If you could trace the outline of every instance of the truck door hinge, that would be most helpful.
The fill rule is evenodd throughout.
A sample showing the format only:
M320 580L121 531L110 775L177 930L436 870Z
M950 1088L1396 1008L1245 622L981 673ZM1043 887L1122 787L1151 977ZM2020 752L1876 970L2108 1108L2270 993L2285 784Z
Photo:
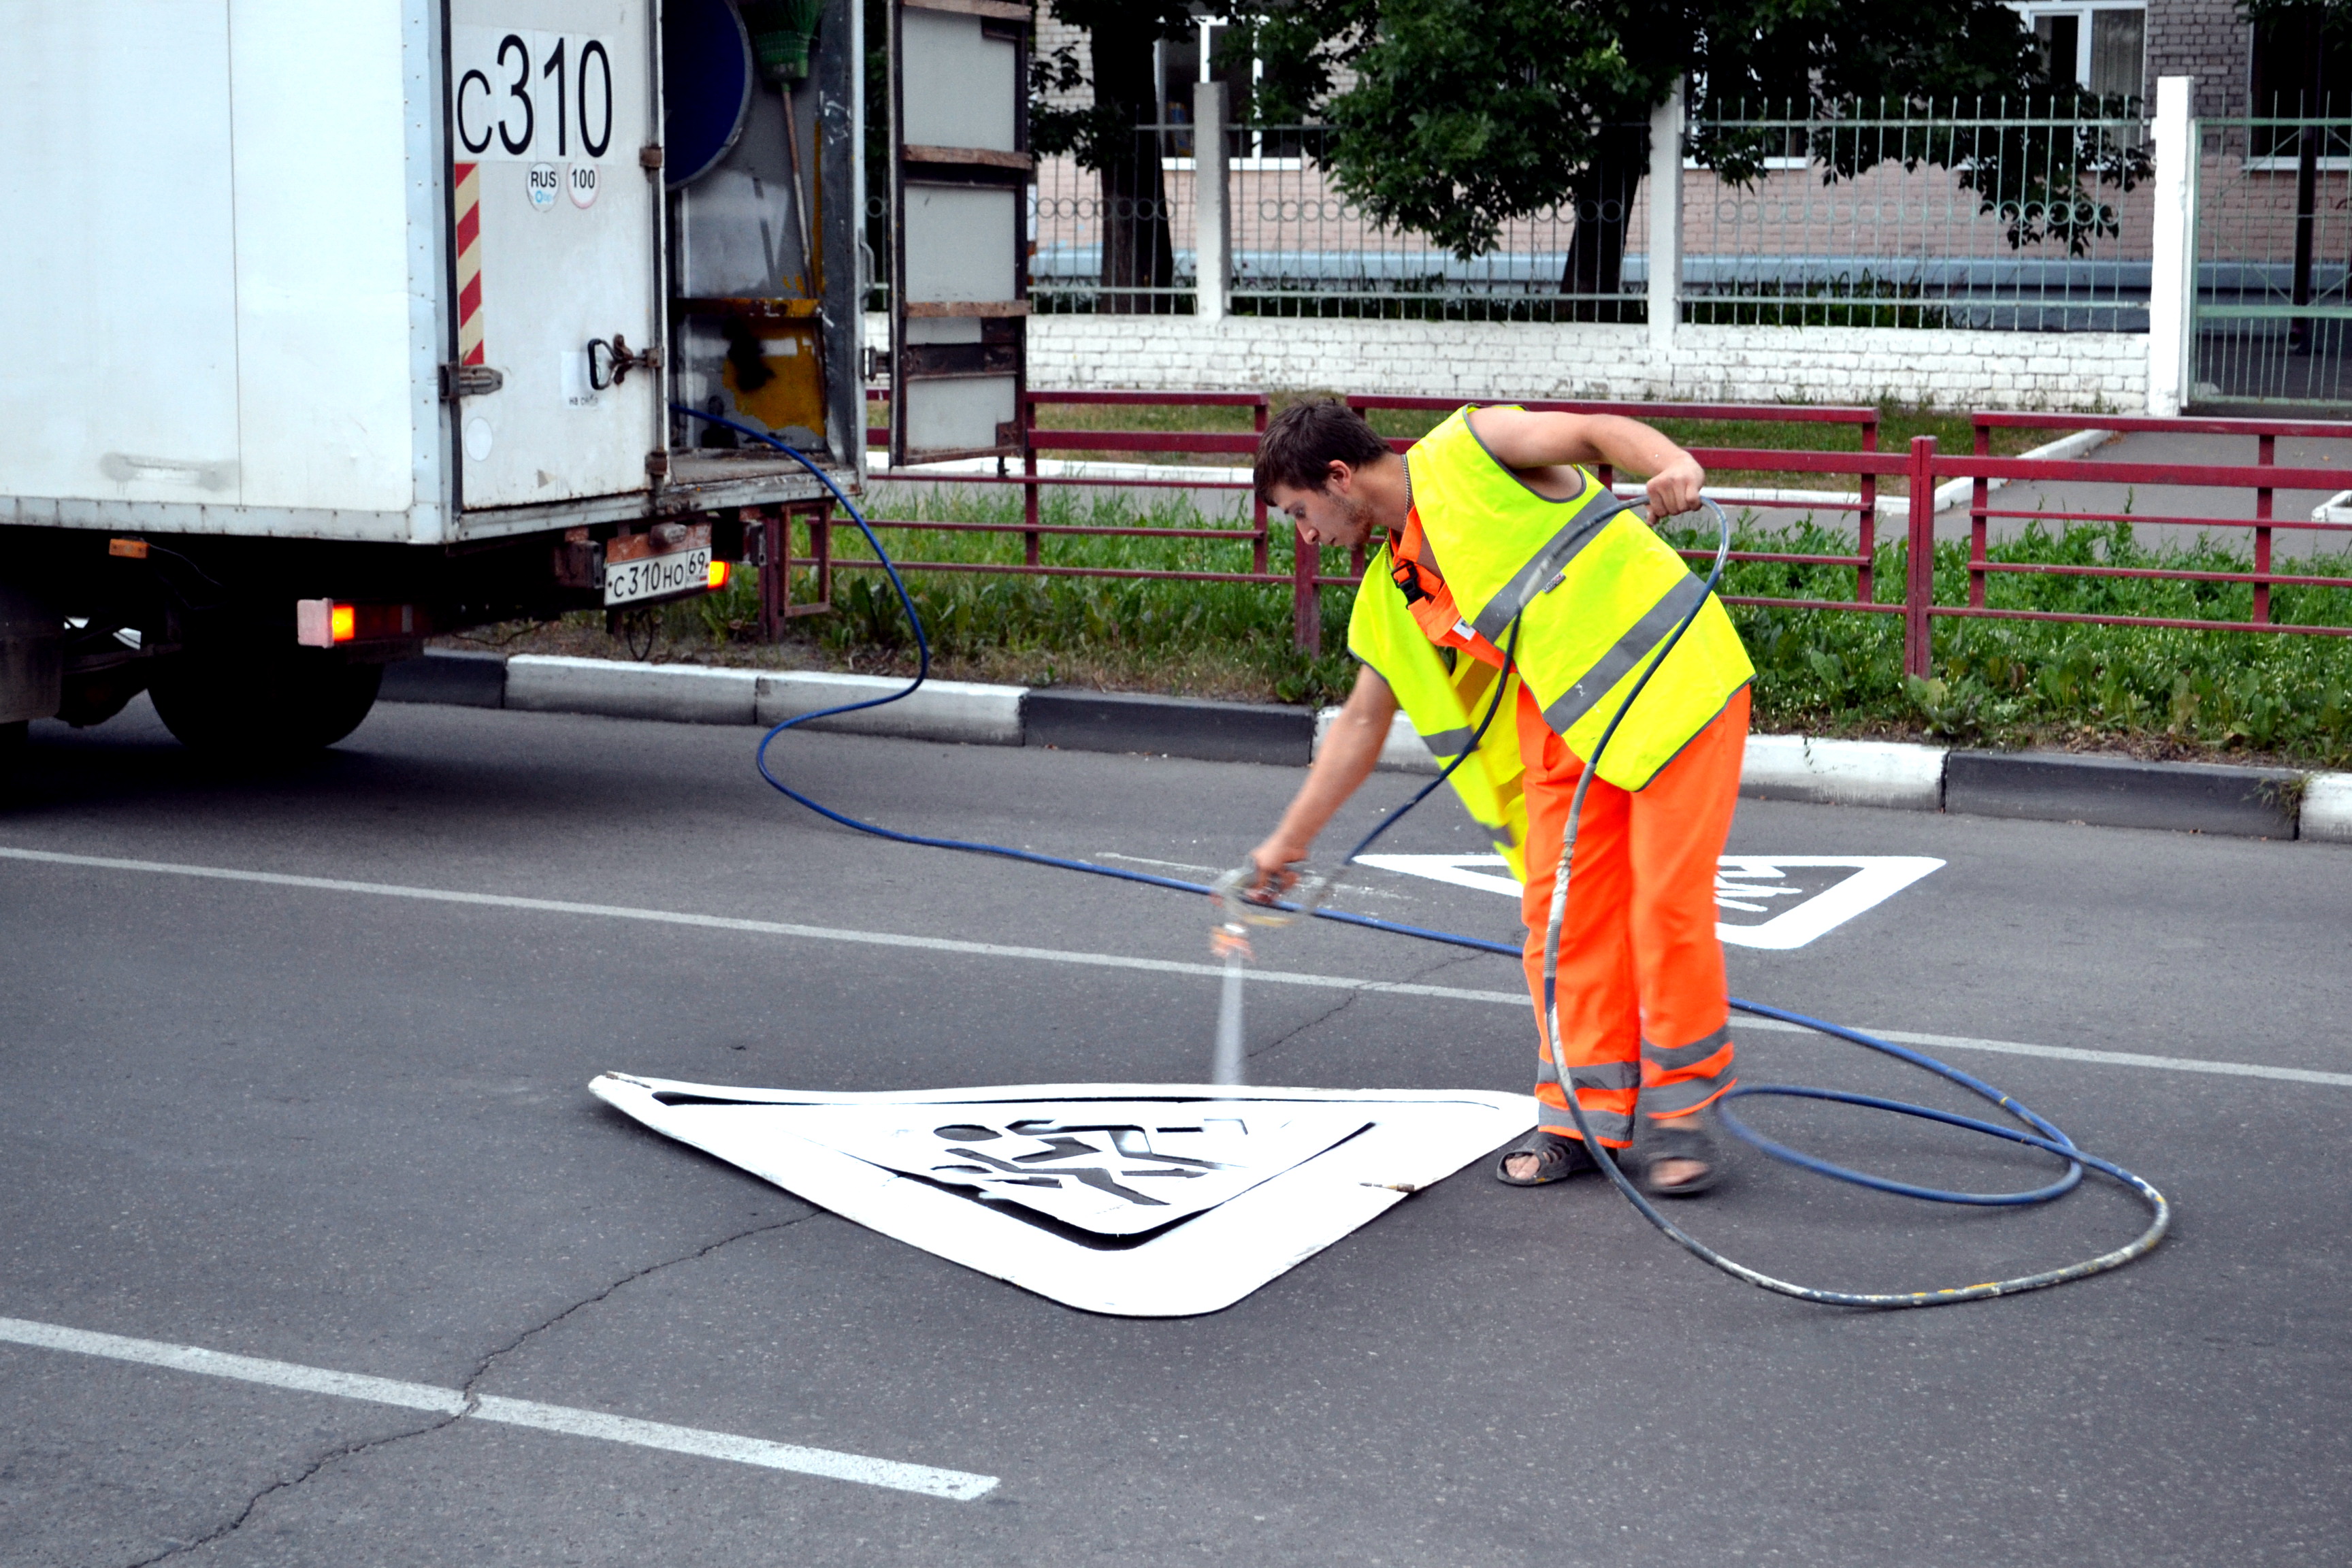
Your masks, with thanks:
M646 455L645 467L649 479L657 483L667 477L669 468L669 454L665 450L652 450Z
M638 153L638 161L642 169L649 174L662 169L664 161L664 148L660 143L641 145Z
M500 371L486 365L445 363L438 367L440 397L446 401L455 401L460 397L483 395L498 392L503 385L503 375Z

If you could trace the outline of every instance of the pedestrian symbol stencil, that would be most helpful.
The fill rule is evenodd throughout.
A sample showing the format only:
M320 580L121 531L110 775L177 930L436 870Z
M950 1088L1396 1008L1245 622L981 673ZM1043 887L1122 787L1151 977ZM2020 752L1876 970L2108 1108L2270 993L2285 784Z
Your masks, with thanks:
M904 1104L831 1108L814 1119L812 1130L842 1152L900 1173L1016 1205L1102 1236L1129 1236L1214 1208L1279 1171L1293 1168L1363 1131L1367 1118L1345 1106L1271 1102L1190 1111L1164 1101L1102 1101L1082 1105L1028 1103L990 1104L970 1121L909 1127Z
M1946 864L1941 859L1924 857L1725 855L1719 861L1716 888L1718 937L1726 943L1766 950L1788 950L1803 946L1891 897ZM1362 864L1462 887L1519 897L1522 889L1500 855L1368 854L1360 858Z
M1225 1308L1424 1186L1432 1184L1535 1124L1535 1101L1524 1095L1469 1091L1430 1093L1150 1085L1030 1086L887 1094L834 1094L699 1085L606 1073L589 1086L598 1097L635 1119L872 1229L1080 1309L1131 1316L1185 1316Z

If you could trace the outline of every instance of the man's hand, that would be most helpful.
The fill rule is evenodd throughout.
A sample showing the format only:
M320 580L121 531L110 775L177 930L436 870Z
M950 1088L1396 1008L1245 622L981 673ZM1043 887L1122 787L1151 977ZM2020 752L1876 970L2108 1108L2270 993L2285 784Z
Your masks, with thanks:
M1697 510L1706 476L1703 468L1689 453L1676 449L1675 458L1650 478L1645 488L1654 521Z
M1311 843L1296 843L1279 829L1250 852L1249 858L1255 874L1244 892L1253 902L1272 903L1298 882L1297 873L1292 868L1304 862L1311 849Z
M1296 884L1298 875L1289 868L1305 862L1318 834L1375 765L1399 707L1394 695L1380 674L1368 665L1360 668L1348 702L1326 736L1302 785L1276 829L1250 853L1255 873L1248 892L1256 901L1270 901Z

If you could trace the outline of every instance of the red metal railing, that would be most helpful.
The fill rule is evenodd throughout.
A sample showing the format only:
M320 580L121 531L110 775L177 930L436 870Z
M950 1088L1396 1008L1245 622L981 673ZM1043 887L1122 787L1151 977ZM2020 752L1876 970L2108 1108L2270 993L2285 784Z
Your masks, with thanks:
M2282 436L2352 439L2352 424L2241 419L2069 418L2056 416L1983 413L1973 416L1976 451L1965 457L1941 455L1932 436L1914 438L1911 454L1910 580L1906 586L1906 671L1925 677L1932 663L1930 627L1935 617L2027 619L2084 624L2352 637L2352 626L2279 624L2272 619L2272 586L2352 587L2347 578L2279 574L2273 569L2272 537L2275 530L2352 534L2352 523L2276 518L2273 500L2280 489L2335 494L2347 487L2344 473L2334 468L2285 468L2275 464L2275 441ZM2105 523L2252 531L2255 569L2244 573L2045 563L1996 563L1988 559L1989 522L1995 518L2060 524ZM2249 584L2253 589L2250 619L2231 621L1999 608L1986 605L1985 582L1994 574ZM2239 435L2256 439L2258 461L2252 465L2179 464L1990 457L1990 431L1996 427L2080 428L2087 424L2121 432ZM1989 501L1991 479L2253 490L2253 517L2147 512L2135 510L2051 510L1993 508ZM1967 601L1962 606L1934 604L1932 499L1923 517L1919 497L1932 495L1938 477L1972 479Z
M1247 480L1041 476L1035 471L1039 453L1062 451L1231 455L1246 467L1267 420L1269 401L1262 393L1031 392L1021 410L1026 447L1020 473L876 470L874 481L1019 486L1024 490L1023 520L1017 523L869 520L877 529L1023 534L1023 563L900 562L905 570L1187 580L1292 586L1295 645L1305 649L1321 646L1318 588L1357 584L1364 567L1364 551L1353 551L1345 573L1327 573L1314 552L1295 550L1289 574L1270 571L1268 510L1253 492L1250 530L1047 525L1039 521L1040 492L1046 486L1251 491ZM1856 503L1843 506L1827 490L1818 509L1857 512L1857 549L1851 554L1736 552L1733 560L1846 567L1857 574L1853 600L1732 599L1732 603L1897 612L1901 606L1873 603L1879 478L1906 472L1902 458L1877 453L1878 412L1871 407L1650 404L1573 401L1525 402L1529 410L1791 425L1833 424L1859 427L1861 453L1699 447L1692 450L1708 468L1805 475L1852 475L1859 481ZM1039 539L1047 534L1219 539L1251 544L1252 568L1231 573L1048 565L1040 563ZM1253 433L1077 430L1039 427L1037 405L1248 407L1254 412ZM1358 395L1344 400L1360 410L1452 411L1459 400ZM887 429L868 430L869 447L887 444ZM1391 446L1403 451L1412 439L1395 437ZM869 401L881 401L887 394L870 390ZM1615 478L1604 465L1600 473L1605 483Z
M2272 616L2273 586L2352 586L2352 580L2274 572L2271 540L2275 530L2352 533L2352 525L2275 517L2273 500L2279 489L2339 490L2352 482L2335 469L2279 468L2274 447L2280 437L2352 439L2352 423L1980 413L1973 416L1974 452L1944 454L1932 436L1915 438L1906 453L1878 451L1878 413L1873 408L1568 402L1527 402L1527 408L1661 418L1857 426L1859 452L1696 447L1689 449L1713 473L1853 477L1855 490L1771 504L1856 514L1858 537L1852 554L1735 550L1733 561L1847 568L1855 574L1852 598L1816 599L1727 595L1733 605L1903 616L1906 672L1929 673L1934 619L1975 617L2352 637L2352 626L2279 624ZM1023 535L1020 563L901 561L903 570L1216 582L1292 587L1297 646L1320 647L1318 588L1357 584L1364 563L1360 549L1344 573L1326 572L1314 552L1296 550L1290 573L1271 570L1268 510L1254 494L1248 529L1049 524L1041 521L1040 498L1048 487L1249 492L1245 479L1039 475L1038 454L1079 451L1231 456L1244 467L1268 418L1268 400L1258 393L1032 392L1021 409L1025 449L1019 472L876 471L876 481L1021 486L1024 496L1021 521L1003 523L873 519L877 529ZM2254 570L2237 572L1990 561L1990 529L1994 519L2252 530ZM2253 614L2243 622L2000 608L1987 605L1986 584L1994 574L2042 574L2252 584ZM2084 428L2247 436L2257 443L2254 465L2157 464L1991 457L1991 431L2000 427L2074 430ZM2252 490L2252 518L2105 510L2051 511L1994 508L1991 481L2040 480ZM1055 565L1039 559L1045 536L1203 538L1249 544L1251 569L1233 572ZM1245 407L1253 411L1253 432L1049 429L1036 425L1037 405ZM1934 599L1935 493L1939 480L1971 480L1967 603L1939 605ZM1901 486L1908 516L1901 598L1879 601L1873 577L1881 479ZM1360 410L1451 410L1456 400L1373 395L1348 398ZM823 519L811 519L814 555L792 557L792 564L857 570L869 564L830 554Z

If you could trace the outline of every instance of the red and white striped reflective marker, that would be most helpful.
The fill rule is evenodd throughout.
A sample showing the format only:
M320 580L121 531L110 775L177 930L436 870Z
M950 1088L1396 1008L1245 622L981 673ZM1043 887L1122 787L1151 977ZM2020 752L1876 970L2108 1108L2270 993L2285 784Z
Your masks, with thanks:
M459 363L473 366L485 363L484 328L481 306L480 199L479 165L474 162L454 163Z

